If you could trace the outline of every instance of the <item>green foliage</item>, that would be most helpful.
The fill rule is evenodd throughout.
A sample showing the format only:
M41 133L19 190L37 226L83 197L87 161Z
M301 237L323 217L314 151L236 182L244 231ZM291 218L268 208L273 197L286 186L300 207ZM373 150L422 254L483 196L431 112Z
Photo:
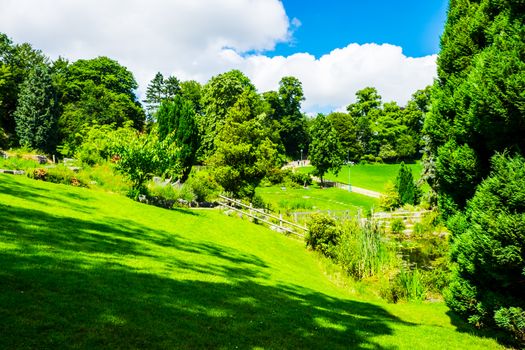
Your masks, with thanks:
M497 152L508 150L522 154L525 147L524 101L525 66L523 53L525 49L525 28L523 24L524 6L518 1L503 1L481 0L477 1L454 1L450 3L448 17L441 43L441 50L438 60L438 79L433 89L432 108L425 121L424 131L429 135L428 151L435 162L435 181L432 185L440 197L439 203L446 216L452 216L455 211L464 209L468 201L474 194L475 188L490 171L490 158Z
M80 187L86 187L89 185L82 178L77 175L74 171L63 165L59 164L59 165L53 167L43 168L37 168L27 173L28 177L33 179L51 182L54 183L70 185Z
M337 174L344 162L345 154L338 139L337 134L330 122L324 115L319 114L313 122L310 128L311 142L309 152L309 157L311 165L315 167L315 174L319 176L323 182L323 177L326 172L331 171L336 174Z
M16 132L21 145L27 147L47 152L53 152L56 146L57 140L57 126L56 95L51 82L51 78L49 68L43 65L39 65L34 68L21 86L20 93L18 97L18 105L14 114L16 122Z
M418 269L410 270L403 268L401 268L399 272L392 281L387 290L382 291L383 296L389 301L395 303L401 300L410 301L420 301L424 300L426 294L424 285L423 284L423 277L421 273Z
M168 209L171 209L175 207L186 207L191 206L193 202L197 200L196 194L193 191L192 187L185 184L183 185L174 185L170 184L162 185L149 183L147 189L147 202L150 204Z
M202 114L202 106L201 102L202 94L202 88L201 84L194 80L190 80L188 81L184 81L180 83L181 91L181 96L193 103L193 108L198 115Z
M60 117L59 122L61 137L73 152L78 145L76 135L83 129L85 124L95 123L100 124L115 124L118 128L128 121L132 122L135 129L140 130L144 127L145 114L136 98L134 91L138 86L131 72L117 62L106 57L99 57L91 60L79 60L67 66L63 74L63 81L61 89L63 113Z
M158 71L155 76L149 84L146 91L146 98L143 102L145 103L148 116L151 120L153 120L160 106L163 101L170 100L178 94L180 94L181 88L179 80L175 77L171 76L165 79L163 75Z
M525 160L522 156L509 157L505 155L497 155L492 160L492 174L480 184L473 198L468 204L464 218L455 220L456 224L450 226L455 238L452 251L452 257L456 267L447 300L451 308L463 315L478 326L494 324L494 316L496 311L503 307L524 307L523 296L525 292L523 285L525 266L524 250L525 234Z
M265 179L272 185L282 184L288 187L303 187L312 185L313 181L310 174L293 171L290 169L282 169L277 168L270 170Z
M229 109L233 107L243 95L255 93L255 88L249 79L243 73L238 70L234 70L212 77L203 88L202 95L202 103L204 110L204 114L199 117L198 123L200 134L202 137L201 152L203 159L210 157L215 150L216 146L215 142L225 123Z
M182 169L181 178L182 182L186 181L195 162L197 152L200 142L196 120L196 115L191 102L178 95L172 99L161 102L160 107L156 115L159 137L161 141L172 143L178 148L177 158Z
M451 199L454 205L461 209L465 206L467 200L471 198L481 177L480 163L474 150L466 144L458 146L453 140L448 142L439 149L438 156L436 163L436 171L439 175L439 185L438 193L442 195L440 199L440 205L447 217L454 212L450 205L446 205L444 201L445 197Z
M353 221L349 221L343 227L343 231L336 252L337 260L348 274L358 280L384 273L392 267L392 256L387 246L382 237L385 234L376 222L367 221L363 224Z
M301 102L304 101L304 96L301 82L296 78L291 76L287 76L282 78L279 83L279 88L278 92L280 107L276 110L283 113L276 118L280 124L280 136L285 150L285 154L292 158L299 159L302 150L306 154L309 138L305 116L301 112Z
M77 142L81 145L76 148L75 157L80 160L82 164L92 166L96 164L101 164L111 159L114 155L115 149L123 145L127 145L137 137L135 129L131 127L131 122L127 122L123 127L117 128L113 125L97 125L99 124L86 125L77 136Z
M190 176L188 180L183 185L190 188L195 195L195 200L198 202L210 202L215 200L222 189L211 174L205 171L198 171Z
M513 336L516 341L520 343L525 343L525 312L523 309L516 307L511 307L509 308L502 308L496 311L494 316L497 326L503 329Z
M339 242L342 232L334 218L321 214L313 214L307 224L308 230L305 237L306 246L311 248L312 250L317 251L328 257L334 258L336 255L336 247Z
M140 134L132 139L126 144L119 144L113 149L116 156L116 165L118 170L128 177L132 184L133 193L146 193L145 182L155 175L177 174L179 170L179 166L175 155L178 150L166 142L159 141L155 134L146 135Z
M271 168L279 167L282 163L278 153L277 146L272 140L273 136L272 130L268 126L265 114L257 114L257 107L260 101L259 97L254 91L248 91L242 95L232 108L228 110L226 121L216 140L216 150L209 163L214 166L214 175L218 183L229 193L238 198L252 198L255 193L255 189Z
M417 204L417 188L413 178L412 172L409 168L405 166L404 162L402 162L396 179L395 187L399 195L399 203L402 205L409 204L413 205Z
M390 229L392 234L402 234L406 227L404 223L403 219L399 218L395 218L397 219L392 220Z
M19 170L24 170L26 171L31 170L39 166L39 163L33 159L27 159L18 154L19 155L11 155L7 158L3 158L0 154L0 169Z
M33 49L28 43L18 44L14 44L9 37L0 32L0 127L4 130L8 137L7 139L9 148L18 146L18 141L16 137L16 129L15 112L19 103L19 96L24 82L28 80L29 75L33 74L37 66L47 65L48 59L43 55L41 51Z
M396 189L395 185L390 180L385 184L385 188L381 196L379 205L382 209L389 210L395 209L401 207L400 202L399 193Z

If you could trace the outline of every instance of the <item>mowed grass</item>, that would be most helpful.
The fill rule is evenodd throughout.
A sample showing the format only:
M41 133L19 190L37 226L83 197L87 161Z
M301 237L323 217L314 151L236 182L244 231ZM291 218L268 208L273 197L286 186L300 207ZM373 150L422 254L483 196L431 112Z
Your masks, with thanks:
M476 335L474 331L450 316L442 303L389 305L373 298L353 295L328 281L317 258L304 249L304 244L264 228L213 210L191 211L169 211L137 203L121 196L31 180L23 177L0 175L0 349L234 349L343 349L354 348L473 349L502 348L495 340Z
M256 193L262 197L265 202L270 204L273 210L283 212L306 212L320 210L339 210L349 211L350 215L356 215L360 210L364 215L372 208L376 207L378 203L378 199L362 195L342 189L336 188L322 188L315 185L308 188L291 188L279 186L263 187L257 188Z
M378 192L384 192L385 184L390 181L394 183L400 167L400 164L357 164L352 166L344 165L338 174L327 173L324 177L324 179L344 183L350 183L355 186ZM422 169L421 163L416 163L412 164L406 164L412 171L415 180L419 179L421 175ZM313 171L313 167L312 166L298 168L298 171L305 173L309 173Z

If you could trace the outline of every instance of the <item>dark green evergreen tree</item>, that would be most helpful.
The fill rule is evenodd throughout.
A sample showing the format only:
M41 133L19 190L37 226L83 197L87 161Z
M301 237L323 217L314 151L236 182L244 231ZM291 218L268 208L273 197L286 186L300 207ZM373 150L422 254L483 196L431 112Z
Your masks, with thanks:
M22 84L20 93L18 99L18 106L15 112L16 128L16 132L21 145L34 149L49 152L53 152L56 145L57 126L56 95L52 83L50 72L48 67L44 65L38 65L29 75L25 82Z
M178 147L177 156L182 172L181 181L186 181L195 162L196 158L196 153L199 146L199 136L196 121L196 115L191 102L185 99L181 95L177 95L171 100L163 100L157 113L157 119L159 136L160 142L167 139Z
M525 30L525 8L523 1L451 0L438 61L438 78L432 90L432 106L425 119L424 131L428 136L427 172L436 174L432 185L438 194L438 203L452 233L454 242L452 260L455 269L449 293L446 299L451 308L477 326L498 325L510 332L521 341L525 341L525 317L523 301L525 278L523 264L525 250L523 228L523 155L525 151ZM496 157L491 165L491 158L499 152L509 152L517 157Z
M445 299L451 308L479 327L486 325L497 325L508 331L523 345L525 344L525 264L525 160L521 155L512 158L502 155L498 155L493 158L492 174L479 185L473 199L468 203L466 213L455 216L454 234L455 238L452 250L452 258L457 262L452 281Z
M396 180L395 187L399 195L400 205L409 204L413 205L416 204L417 194L417 188L414 182L413 176L410 168L408 167L402 161Z

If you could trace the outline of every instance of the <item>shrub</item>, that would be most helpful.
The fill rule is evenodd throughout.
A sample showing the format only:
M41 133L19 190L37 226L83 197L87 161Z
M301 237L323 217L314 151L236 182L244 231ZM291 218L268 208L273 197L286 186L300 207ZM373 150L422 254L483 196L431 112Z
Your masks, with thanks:
M386 210L390 210L398 208L401 206L400 201L399 194L395 187L395 185L390 181L385 184L385 190L383 196L382 194L379 201L379 205L382 209Z
M400 218L395 218L391 223L391 233L394 234L400 234L404 231L406 227L403 220Z
M408 204L415 205L417 201L417 189L413 177L411 169L406 166L402 161L396 180L395 187L399 195L399 200L401 205Z
M456 266L446 300L450 307L478 326L489 325L497 325L512 333L515 338L519 339L523 333L513 325L519 325L519 318L515 312L499 311L496 323L495 316L498 310L516 308L525 309L523 274L525 270L525 179L525 159L520 156L510 158L504 155L498 155L492 158L492 174L479 185L473 198L468 203L465 215L458 216L450 228L453 233L454 240L451 257ZM504 322L503 317L508 316L509 322Z
M209 202L215 200L220 192L221 188L215 180L213 176L207 172L203 171L198 171L200 172L195 173L185 182L184 186L189 187L194 194L196 202Z
M56 183L76 186L81 187L88 187L86 181L79 176L72 170L62 165L59 165L55 167L45 168L39 168L35 169L27 174L30 178Z
M312 182L312 177L308 174L296 172L294 173L290 173L289 177L290 177L291 182L301 186L308 186L312 185L313 181Z
M251 204L254 206L252 207L263 209L267 209L269 206L259 194L255 194L251 201Z
M516 340L520 343L525 343L525 312L523 309L516 307L511 307L509 308L502 308L496 311L494 317L496 324L501 328L513 335Z
M326 256L331 258L335 257L335 248L339 241L341 234L341 230L338 226L336 221L332 217L321 214L313 214L307 224L308 230L305 236L306 245L310 247L314 250L320 252Z

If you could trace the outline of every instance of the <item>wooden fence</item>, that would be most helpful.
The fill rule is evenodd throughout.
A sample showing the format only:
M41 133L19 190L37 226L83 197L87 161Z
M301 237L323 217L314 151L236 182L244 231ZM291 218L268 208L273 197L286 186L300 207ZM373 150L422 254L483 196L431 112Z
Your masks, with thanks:
M284 219L281 214L277 216L260 209L254 208L251 204L249 205L245 204L240 201L220 195L220 205L238 213L240 217L246 216L257 222L261 222L267 224L272 229L282 232L284 232L295 235L299 237L304 237L304 233L308 230L306 227L297 224Z

